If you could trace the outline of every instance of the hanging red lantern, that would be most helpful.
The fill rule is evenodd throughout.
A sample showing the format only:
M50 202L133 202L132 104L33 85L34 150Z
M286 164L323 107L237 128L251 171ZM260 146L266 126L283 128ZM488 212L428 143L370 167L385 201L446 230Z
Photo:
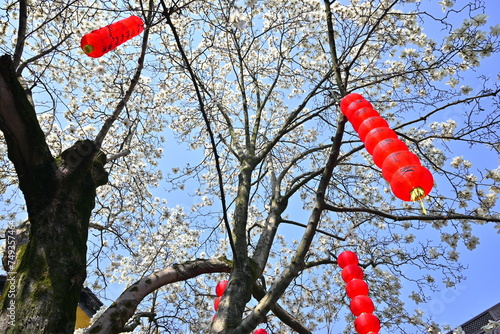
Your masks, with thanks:
M254 334L267 334L267 331L264 329L258 329L254 331Z
M343 112L346 117L351 121L352 118L354 113L361 109L365 108L369 109L373 109L373 106L368 101L363 98L351 102L346 108L345 108Z
M387 156L382 165L382 172L384 179L390 183L393 175L397 170L407 165L420 165L420 161L418 157L413 153L407 150L401 150L403 151L398 151L391 154Z
M351 299L357 296L362 295L368 295L369 291L368 285L364 280L360 279L353 279L348 282L347 283L345 288L347 294Z
M214 310L217 311L218 311L219 306L221 298L223 297L220 296L218 297L214 300Z
M215 290L217 296L222 296L222 295L226 289L227 285L228 285L228 281L226 280L224 280L217 283Z
M353 264L352 264L345 266L342 270L341 275L343 279L346 283L354 279L363 279L364 275L362 270L360 266Z
M375 128L368 132L364 139L364 141L365 147L368 152L368 153L373 154L373 150L376 145L381 141L385 139L393 138L396 139L398 138L397 134L391 129L387 127L377 127L379 128Z
M361 141L363 141L367 150L373 157L374 162L378 167L382 168L383 177L391 184L391 189L396 197L408 201L412 201L424 198L431 191L433 184L433 180L432 176L428 170L421 166L418 157L409 151L405 143L399 140L395 132L391 129L386 121L373 109L371 104L363 98L360 94L353 93L345 96L340 103L340 108L342 112L348 119L356 130ZM403 169L408 166L420 166ZM425 214L425 208L422 202L422 207ZM393 182L396 177L397 174L397 180Z
M350 104L355 101L360 99L364 99L363 96L357 93L353 93L346 95L340 102L340 108L343 114L345 115L345 112L344 112L349 105Z
M354 323L356 331L360 334L377 333L379 332L380 328L380 322L378 318L374 315L370 313L362 313L355 319Z
M353 315L358 316L363 313L373 313L374 309L374 304L370 297L369 297L365 295L359 295L354 297L351 301L350 306L351 311Z
M93 31L83 36L81 40L81 47L85 54L93 58L97 58L114 49L125 42L141 33L144 29L144 22L137 16L132 16L109 25Z
M383 163L387 157L391 154L395 152L405 150L409 150L405 143L400 140L396 138L389 138L381 141L374 147L373 152L373 158L374 162L377 166L381 168Z
M353 127L355 131L357 131L362 122L367 119L371 117L380 117L379 113L375 110L372 108L368 107L364 107L364 108L359 109L352 113L349 119L349 120Z
M425 197L432 189L434 181L432 175L429 170L422 166L414 164L405 166L397 170L392 176L390 186L391 184L391 189L395 196L405 201L416 201Z
M389 128L389 124L382 117L378 116L373 116L363 121L358 128L357 132L360 139L360 140L364 142L366 135L372 130L376 128L385 127Z
M357 254L351 251L344 251L338 255L337 260L338 265L342 268L346 267L348 265L357 265L358 263L358 259Z

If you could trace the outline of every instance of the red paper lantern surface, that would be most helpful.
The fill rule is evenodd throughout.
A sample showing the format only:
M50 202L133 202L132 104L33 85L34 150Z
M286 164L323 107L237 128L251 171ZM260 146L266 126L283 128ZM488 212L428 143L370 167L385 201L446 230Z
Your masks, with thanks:
M254 334L267 334L267 331L264 329L258 329L254 331Z
M397 170L407 165L421 165L419 158L413 153L407 150L403 150L401 151L395 152L387 156L382 165L382 172L384 179L390 183L393 175Z
M228 281L226 280L224 280L217 283L215 290L217 296L222 296L222 295L226 289L227 285L228 285Z
M434 181L432 175L429 170L422 166L414 164L405 166L397 170L392 176L390 185L393 193L396 197L405 201L414 201L419 200L426 196L432 189Z
M346 108L345 108L343 112L346 117L351 121L353 114L359 110L365 108L373 109L373 107L370 102L369 102L363 98L351 102Z
M353 279L346 283L346 292L349 297L351 299L357 296L362 295L368 295L369 291L368 285L364 280L360 279Z
M360 139L360 140L364 142L366 135L372 130L376 128L385 127L389 128L389 124L383 118L378 116L374 116L367 119L362 122L358 128L357 132Z
M369 297L365 295L359 295L354 297L351 301L350 306L351 312L356 316L358 316L363 313L373 313L374 309L374 304L370 297Z
M137 16L132 16L125 19L121 20L102 28L93 31L83 36L81 40L81 48L89 57L97 58L114 49L118 46L141 33L144 29L144 22Z
M364 275L362 269L357 265L352 264L345 266L342 270L341 275L343 279L346 283L354 279L363 279Z
M380 329L380 322L378 318L374 315L370 313L363 313L358 317L356 318L354 323L356 331L360 334L367 334L371 332L376 333L378 333Z
M373 158L374 162L377 166L381 168L386 158L391 154L400 151L405 150L409 150L405 143L400 140L396 138L389 138L381 141L374 147L373 152Z
M358 259L357 254L351 251L344 251L338 255L337 260L338 265L342 268L346 267L348 265L357 265L358 263Z
M222 297L218 296L220 297L217 297L214 301L214 310L217 311L218 311L219 306L220 302L220 301Z
M362 95L356 93L352 93L347 95L340 101L340 108L343 114L345 115L345 112L344 112L351 102L361 99L364 99Z
M371 154L373 154L373 150L376 145L381 141L385 139L392 138L393 138L397 139L398 137L396 133L391 129L387 127L377 127L379 128L375 128L368 132L364 139L365 147L367 151Z
M371 117L376 117L376 116L380 117L379 113L375 110L373 108L365 107L360 109L359 109L352 113L349 119L349 120L353 127L355 131L357 131L361 123L365 120Z

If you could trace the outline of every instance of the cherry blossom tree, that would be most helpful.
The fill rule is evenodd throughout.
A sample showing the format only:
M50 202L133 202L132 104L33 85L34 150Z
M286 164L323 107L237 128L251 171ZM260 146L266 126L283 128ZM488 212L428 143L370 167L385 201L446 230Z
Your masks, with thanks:
M498 57L500 28L489 23L483 1L358 0L290 1L257 0L223 1L16 1L1 2L0 67L1 191L5 237L4 269L8 272L8 288L3 290L1 318L3 333L73 333L78 296L85 283L109 305L95 315L89 333L139 332L144 333L251 333L259 326L273 333L354 332L336 259L341 250L352 250L358 253L384 332L427 331L429 317L407 303L423 303L433 291L454 286L463 280L459 249L474 249L479 242L473 226L484 223L499 228L500 128L498 73L479 67L484 58ZM354 91L368 99L435 177L435 188L423 201L427 214L418 203L397 200L347 119L338 111L341 98ZM131 15L141 16L146 26L142 34L99 59L85 57L78 44L85 33ZM230 280L216 313L213 309L215 284L222 279ZM126 287L120 297L109 292L114 283ZM485 159L471 160L471 147Z

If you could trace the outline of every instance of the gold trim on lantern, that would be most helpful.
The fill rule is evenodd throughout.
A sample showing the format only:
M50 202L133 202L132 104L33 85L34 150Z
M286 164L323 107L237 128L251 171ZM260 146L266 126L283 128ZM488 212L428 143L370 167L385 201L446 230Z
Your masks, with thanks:
M424 214L428 214L427 213L423 200L424 196L425 198L425 193L424 189L420 187L415 187L410 193L411 199L412 201L416 201L418 200L421 202L422 210Z
M83 49L83 50L85 54L89 54L94 51L94 47L92 45L88 44L84 46Z

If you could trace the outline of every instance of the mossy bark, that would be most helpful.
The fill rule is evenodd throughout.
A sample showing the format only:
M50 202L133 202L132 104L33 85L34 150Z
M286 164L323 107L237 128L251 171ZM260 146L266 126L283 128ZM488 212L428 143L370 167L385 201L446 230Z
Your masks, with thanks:
M39 126L34 109L28 100L25 92L16 77L10 57L3 55L0 59L0 91L2 102L0 106L0 127L7 143L9 159L13 162L19 179L19 186L25 198L30 226L27 230L27 242L17 246L15 260L11 268L0 306L0 333L73 333L77 304L86 274L86 247L90 215L95 204L96 188L107 182L107 174L103 168L105 160L90 140L77 142L56 159L52 157L43 133Z

